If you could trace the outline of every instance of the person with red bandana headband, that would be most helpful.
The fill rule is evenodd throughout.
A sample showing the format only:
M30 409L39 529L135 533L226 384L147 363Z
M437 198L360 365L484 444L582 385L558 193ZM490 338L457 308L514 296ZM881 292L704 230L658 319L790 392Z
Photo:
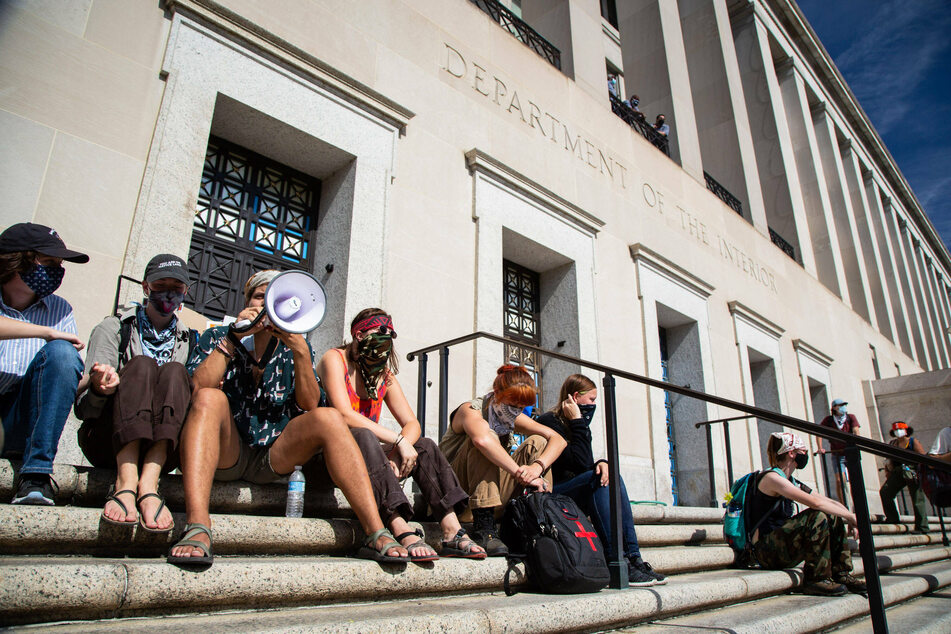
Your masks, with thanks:
M332 406L342 414L363 453L381 517L415 562L437 559L437 553L425 541L419 529L414 530L407 522L412 516L412 509L402 489L401 480L412 476L440 525L442 533L441 556L485 559L485 550L468 537L457 516L466 509L469 496L461 487L446 459L432 440L421 435L421 426L410 406L395 375L398 368L393 342L397 335L390 315L378 308L368 308L357 314L351 322L352 341L325 353L318 365L318 372ZM398 433L378 423L384 403L401 428Z
M880 490L880 494L886 522L897 524L901 522L895 500L902 488L907 487L914 510L916 532L927 533L929 529L925 496L919 485L917 473L914 467L887 459L885 463L886 479ZM914 436L914 429L902 421L894 421L889 432L893 439L888 443L898 448L908 450L923 455L927 454L924 447Z
M114 489L107 497L101 517L105 522L121 525L139 525L148 532L169 532L173 526L172 516L158 492L159 476L177 466L178 439L191 396L190 381L185 365L197 334L180 322L175 313L184 300L189 281L186 261L174 255L162 254L152 258L146 267L142 288L145 298L141 304L135 302L102 321L92 331L85 366L85 376L76 399L75 413L83 422L78 435L79 445L88 460L96 467L118 469Z

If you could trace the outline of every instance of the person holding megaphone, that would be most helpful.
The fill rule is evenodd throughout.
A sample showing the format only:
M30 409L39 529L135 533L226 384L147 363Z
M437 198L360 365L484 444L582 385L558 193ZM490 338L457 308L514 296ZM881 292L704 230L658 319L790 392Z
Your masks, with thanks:
M210 565L213 561L212 534L210 526L209 499L213 480L230 481L239 479L256 483L273 482L293 472L296 465L303 465L321 451L329 476L346 497L368 538L357 555L378 561L405 562L408 554L385 528L377 510L367 470L357 445L338 411L321 405L321 390L314 367L314 352L305 337L278 327L271 319L261 318L267 301L274 303L276 293L266 293L270 283L281 274L271 270L254 273L245 285L246 308L238 314L239 325L211 327L202 334L187 366L193 377L193 401L182 432L180 445L187 523L182 538L169 552L167 562L182 565ZM275 312L279 319L283 308L299 306L298 298L283 302Z

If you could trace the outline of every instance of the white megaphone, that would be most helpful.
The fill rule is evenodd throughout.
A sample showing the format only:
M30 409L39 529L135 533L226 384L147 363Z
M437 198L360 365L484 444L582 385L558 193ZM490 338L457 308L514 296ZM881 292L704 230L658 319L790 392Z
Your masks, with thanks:
M320 282L312 275L303 271L293 270L280 273L271 280L265 292L265 309L260 312L253 321L243 320L234 323L229 330L229 336L237 349L246 352L244 346L239 345L239 336L248 331L266 316L275 327L286 332L300 334L309 332L317 328L322 322L326 313L326 293ZM277 344L276 337L270 343L262 358L254 363L263 369Z

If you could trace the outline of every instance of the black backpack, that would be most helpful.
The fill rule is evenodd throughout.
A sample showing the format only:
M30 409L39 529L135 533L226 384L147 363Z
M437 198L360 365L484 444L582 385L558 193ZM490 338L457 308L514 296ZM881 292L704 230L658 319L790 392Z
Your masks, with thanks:
M542 592L565 594L597 592L608 585L610 576L602 545L591 524L572 499L566 496L548 493L534 492L515 497L507 504L501 522L500 537L510 549L509 566L504 582L506 594L511 595L509 576L515 562L525 562L529 579Z

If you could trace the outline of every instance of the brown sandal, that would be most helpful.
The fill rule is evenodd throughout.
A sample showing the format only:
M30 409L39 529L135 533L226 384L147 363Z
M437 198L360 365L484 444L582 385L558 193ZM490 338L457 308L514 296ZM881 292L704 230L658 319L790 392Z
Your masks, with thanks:
M464 558L480 560L487 558L487 553L473 550L480 546L468 536L464 528L460 528L451 541L442 541L441 556L445 558Z

